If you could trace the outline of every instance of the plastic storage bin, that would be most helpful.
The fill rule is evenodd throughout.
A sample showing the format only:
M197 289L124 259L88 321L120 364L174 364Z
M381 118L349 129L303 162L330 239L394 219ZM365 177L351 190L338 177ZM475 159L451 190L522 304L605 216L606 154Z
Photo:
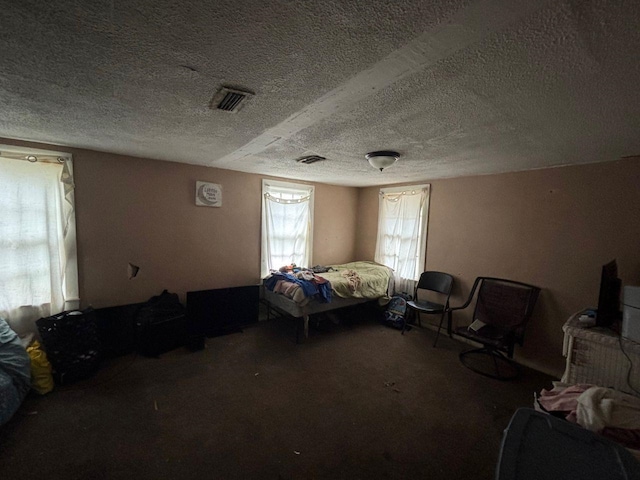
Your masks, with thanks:
M59 314L37 320L36 324L49 360L52 365L54 379L59 385L71 383L77 380L89 377L98 369L100 360L100 344L97 331L97 326L94 311L91 307L82 311L66 311Z
M603 437L574 424L534 410L522 408L516 411L504 433L496 473L496 480L545 480L549 479L576 480L640 480L640 463L623 447Z

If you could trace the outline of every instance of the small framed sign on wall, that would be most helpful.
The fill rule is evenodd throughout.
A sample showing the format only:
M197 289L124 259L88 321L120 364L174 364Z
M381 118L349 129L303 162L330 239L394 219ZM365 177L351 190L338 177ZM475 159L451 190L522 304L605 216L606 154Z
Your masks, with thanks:
M195 203L197 206L222 207L222 186L218 184L196 181L196 190Z

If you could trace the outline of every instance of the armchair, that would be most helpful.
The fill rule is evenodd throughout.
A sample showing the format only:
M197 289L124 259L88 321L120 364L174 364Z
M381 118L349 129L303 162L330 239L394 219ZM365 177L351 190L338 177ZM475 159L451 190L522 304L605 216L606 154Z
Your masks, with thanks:
M519 373L518 366L513 360L513 356L515 344L523 345L525 328L531 316L541 289L525 283L490 277L477 277L465 305L449 308L449 323L451 324L453 311L466 309L476 296L476 302L471 325L455 328L455 334L482 344L481 348L464 351L458 355L464 366L479 374L502 380L514 379Z

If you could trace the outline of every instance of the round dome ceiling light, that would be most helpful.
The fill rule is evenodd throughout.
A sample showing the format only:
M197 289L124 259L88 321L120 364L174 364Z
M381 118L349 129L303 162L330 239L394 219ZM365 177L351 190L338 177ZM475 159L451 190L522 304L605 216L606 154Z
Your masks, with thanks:
M377 151L369 153L365 156L371 166L382 171L386 168L392 165L399 159L400 155L398 152L392 151Z

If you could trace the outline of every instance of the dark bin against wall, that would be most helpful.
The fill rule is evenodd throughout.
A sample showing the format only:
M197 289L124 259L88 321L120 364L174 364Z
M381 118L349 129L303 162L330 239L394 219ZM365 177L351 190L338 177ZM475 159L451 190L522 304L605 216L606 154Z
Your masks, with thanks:
M137 352L148 357L157 357L162 354L185 345L186 337L186 318L184 314L163 317L159 316L151 319L146 319L142 318L136 321L135 327L136 331L136 336L135 343Z
M53 375L57 384L62 385L71 383L90 376L98 369L100 360L100 347L94 310L91 308L83 310L66 311L52 316L39 319L36 324L49 360L53 368Z
M95 314L101 350L101 355L102 359L107 359L129 354L135 352L135 322L137 315L144 303L137 303L118 306L99 308L95 309Z

